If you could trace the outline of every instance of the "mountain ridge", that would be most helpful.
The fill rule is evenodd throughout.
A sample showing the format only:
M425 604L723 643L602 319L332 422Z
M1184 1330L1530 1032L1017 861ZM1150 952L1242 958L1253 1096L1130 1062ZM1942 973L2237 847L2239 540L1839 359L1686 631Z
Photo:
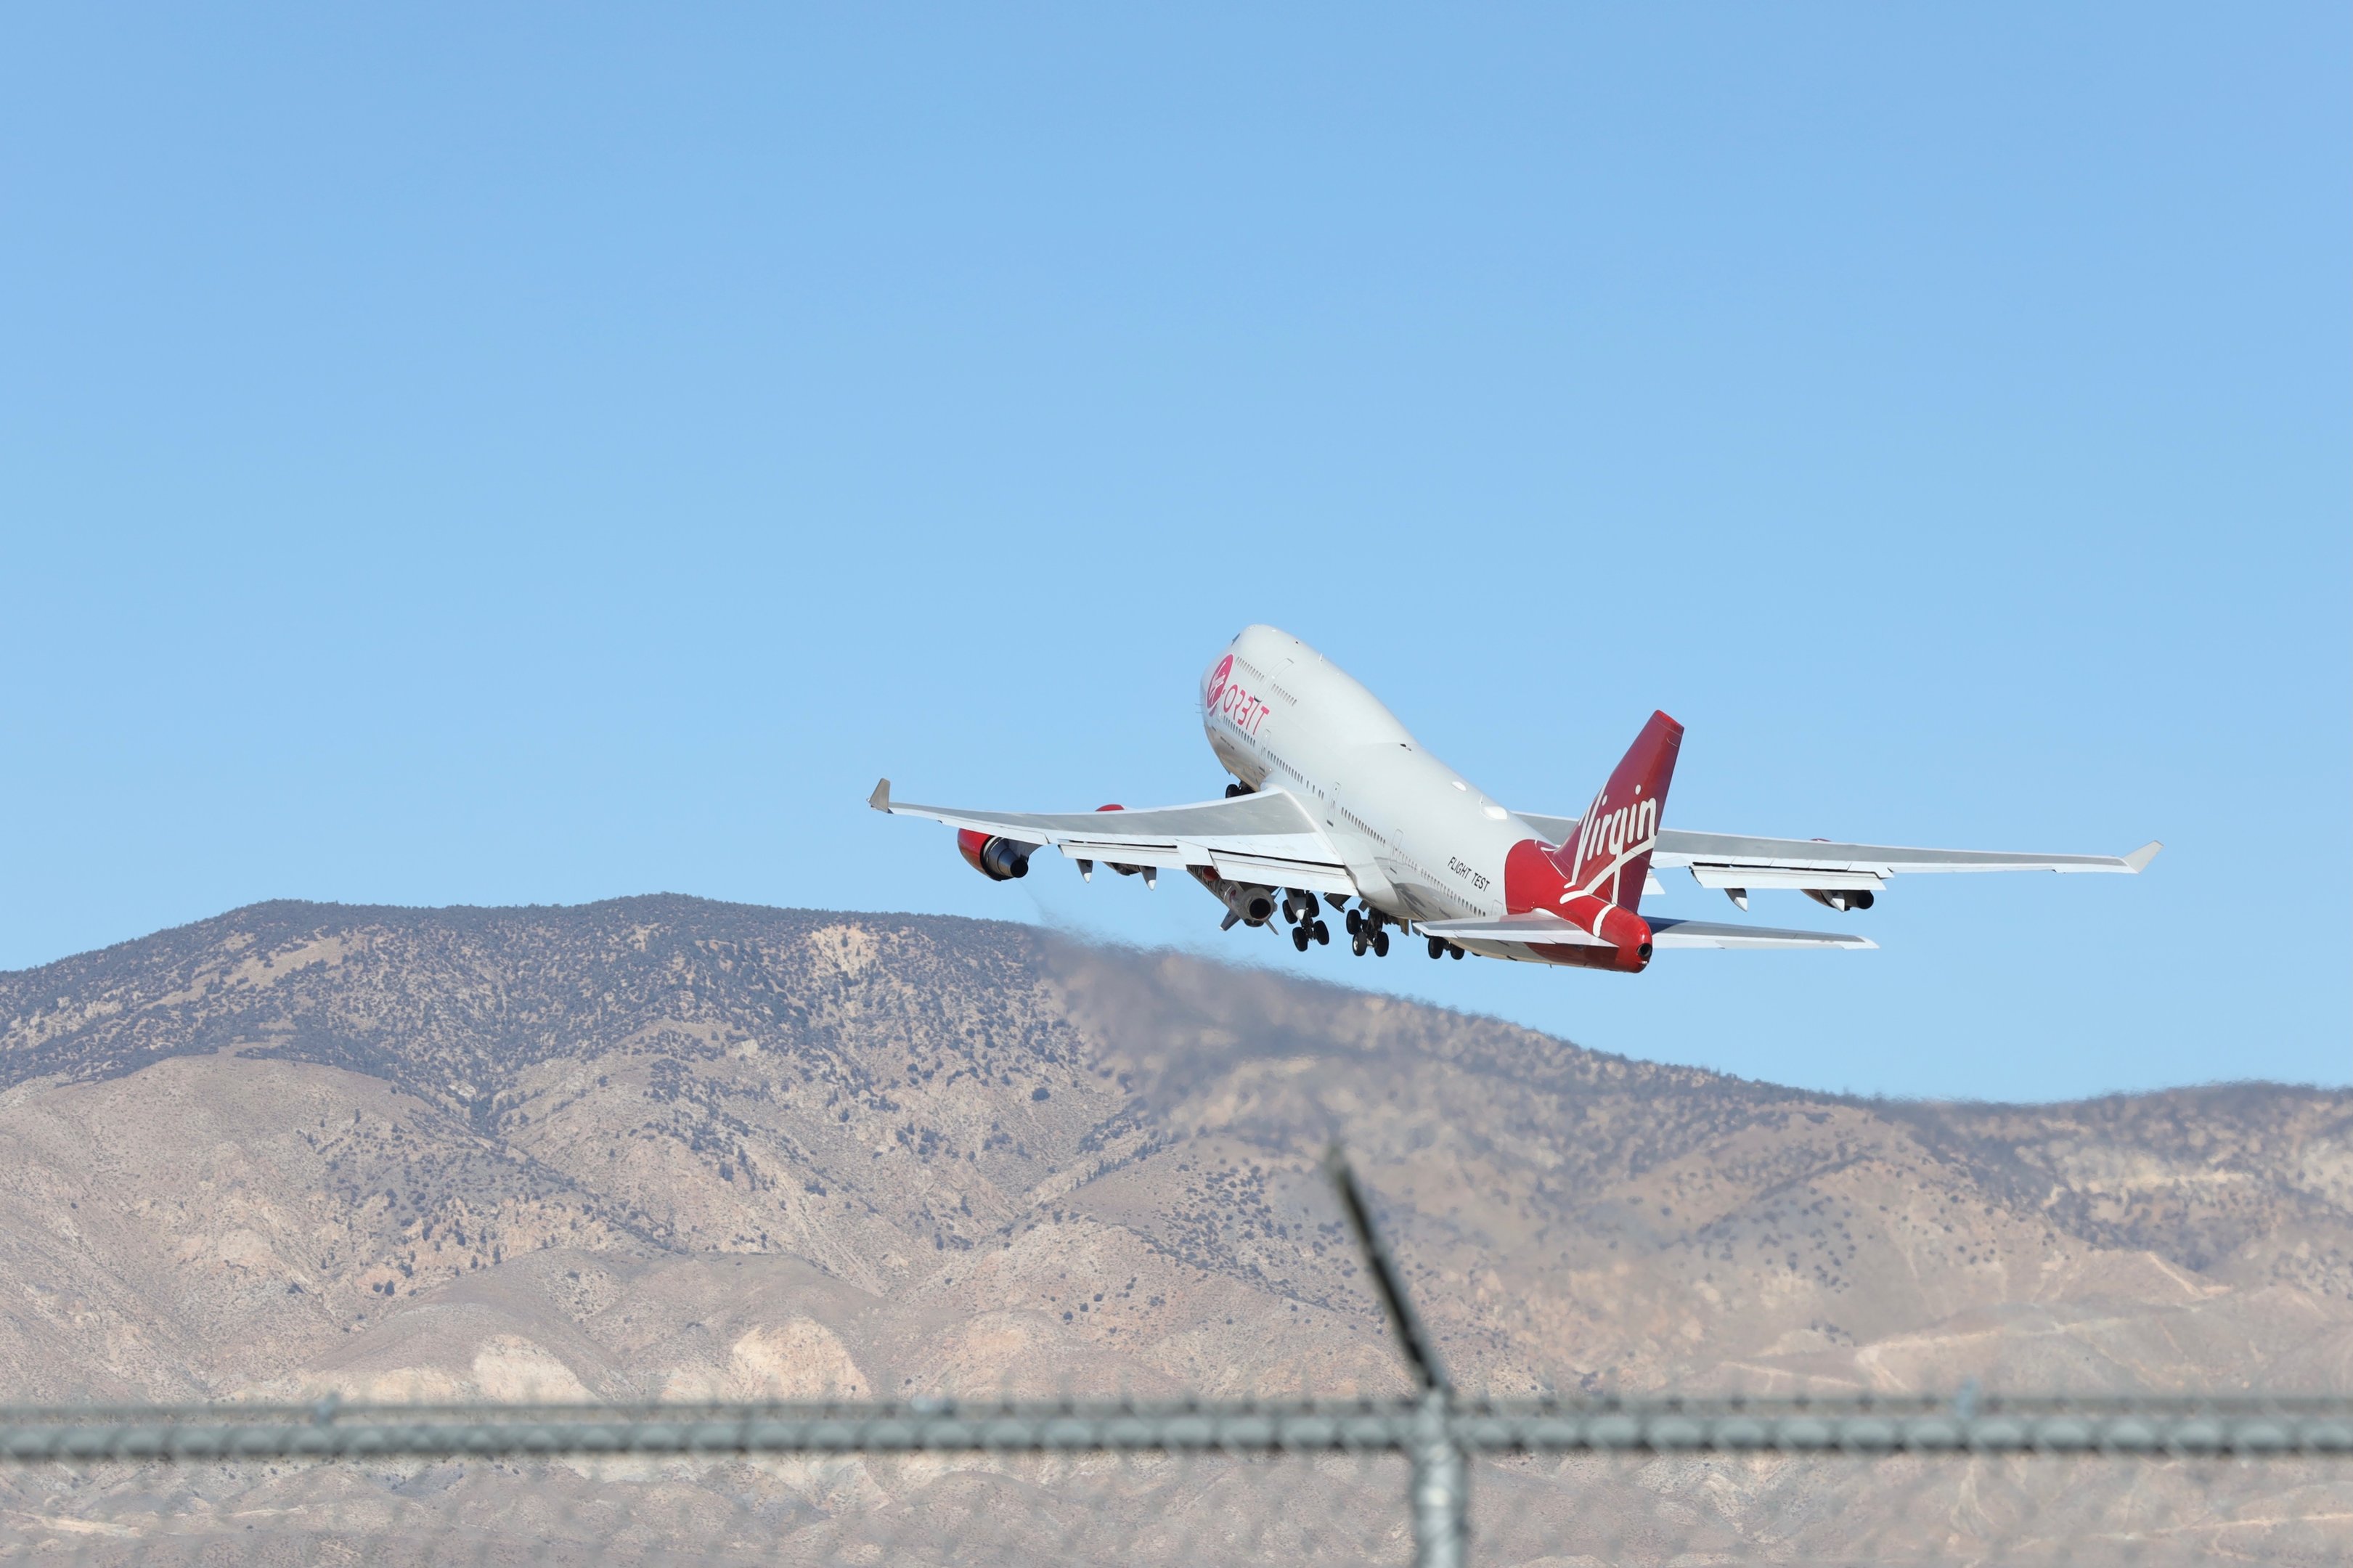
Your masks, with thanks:
M1160 952L1219 963L1211 956L1077 936L1022 922L902 910L835 910L811 907L766 905L662 891L617 896L575 904L449 905L366 904L286 898L261 900L210 916L12 970L0 970L0 1007L6 1006L11 985L44 974L58 974L172 940L259 924L278 916L305 916L284 923L317 930L322 914L353 921L429 918L437 924L489 926L512 917L569 915L629 910L660 914L692 910L912 924L933 922L1013 932L1042 942L1072 943L1148 959ZM1719 1069L1662 1062L1577 1045L1577 1049L1604 1058L1696 1073L1721 1081L1876 1110L1897 1110L1906 1107L1964 1108L1987 1111L2078 1110L2189 1098L2200 1100L2242 1089L2337 1093L2345 1088L2310 1080L2220 1078L2145 1089L2117 1090L2050 1100L2016 1100L1862 1094L1743 1077ZM1472 1012L1441 1003L1410 1003L1467 1019L1521 1028L1500 1016ZM1294 984L1351 996L1373 994L1318 977L1290 977ZM18 1072L9 1055L0 1056L0 1075ZM5 1032L12 1036L22 1017L9 1020ZM4 1051L13 1054L18 1046L12 1037ZM0 1088L14 1079L0 1076Z
M1175 953L1099 948L1009 922L735 905L660 893L581 905L422 909L273 900L0 977L0 1244L31 1299L0 1307L0 1367L21 1389L69 1394L64 1366L113 1396L516 1385L513 1365L603 1397L742 1379L733 1349L614 1339L620 1320L735 1268L813 1269L859 1295L833 1323L770 1302L737 1340L807 1319L839 1342L813 1362L872 1392L1044 1378L1208 1393L1386 1386L1397 1374L1314 1161L1327 1138L1344 1137L1377 1193L1417 1298L1469 1382L1493 1389L1900 1388L2002 1374L2072 1387L2345 1383L2353 1361L2353 1091L2232 1083L2037 1106L1838 1096L1594 1052L1506 1022ZM48 1297L106 1302L100 1333Z
M1325 1142L1342 1138L1452 1379L1472 1395L1940 1392L2342 1394L2353 1389L2353 1090L2234 1084L2043 1106L1868 1101L1596 1053L1514 1024L1174 952L1100 948L1000 921L767 909L659 894L585 905L440 910L270 901L0 978L0 1402L852 1400L1006 1394L1227 1398L1406 1394L1409 1384L1319 1166ZM1837 1561L2081 1560L2086 1538L2328 1561L2347 1508L2344 1483L2312 1467L2041 1468L1957 1458L1933 1468L1657 1458L1627 1468L1577 1459L1482 1462L1472 1501L1484 1559L1539 1565L1579 1538L1787 1555L1797 1499L1806 1553ZM1061 1527L1101 1531L1101 1556L1193 1561L1158 1521L1229 1530L1244 1475L1146 1463L1111 1494L1083 1477L848 1458L823 1465L577 1477L569 1471L208 1475L171 1527L241 1557L267 1545L290 1562L382 1545L377 1521L459 1481L470 1489L460 1558L545 1553L551 1495L643 1521L643 1541L699 1552L711 1520L759 1511L787 1552L812 1560L972 1559L972 1531L1034 1561ZM0 1545L132 1559L165 1504L104 1471L0 1476ZM1390 1501L1303 1490L1296 1478L1253 1506L1328 1546L1395 1528Z

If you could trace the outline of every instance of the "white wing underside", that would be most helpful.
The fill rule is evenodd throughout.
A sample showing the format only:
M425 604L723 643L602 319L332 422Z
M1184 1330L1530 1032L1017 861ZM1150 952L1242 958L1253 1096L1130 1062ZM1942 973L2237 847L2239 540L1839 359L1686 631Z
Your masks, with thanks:
M1230 880L1350 896L1359 890L1324 834L1298 801L1278 791L1188 805L1134 810L1055 814L977 811L892 801L885 779L869 801L878 810L915 816L1037 846L1051 845L1070 858L1132 867L1209 870Z
M2137 873L2162 847L2155 841L2124 857L2019 853L1922 848L1704 833L1660 828L1650 865L1654 870L1685 868L1703 887L1720 889L1877 889L1896 874L1978 872ZM1570 842L1578 831L1578 819L1522 814L1520 817L1552 843Z
M1648 919L1655 948L1782 949L1873 949L1877 944L1866 938L1847 933L1806 931L1652 917ZM1609 945L1557 916L1542 910L1503 918L1418 922L1415 930L1457 942L1492 942L1558 946L1600 946Z
M1054 814L978 811L893 801L885 779L869 799L874 808L1038 846L1051 845L1071 859L1130 867L1207 870L1229 879L1348 896L1359 891L1340 855L1303 806L1287 794L1273 792L1151 809ZM2041 855L1919 848L1724 835L1661 828L1651 860L1652 869L1685 868L1704 888L1874 889L1898 873L2019 871L2137 873L2161 847L2154 842L2127 856ZM1877 944L1861 936L1652 917L1653 944L1660 948L1873 948ZM1455 941L1599 946L1599 940L1547 911L1496 918L1416 923L1416 929ZM1551 843L1574 839L1579 819L1522 814L1521 818Z

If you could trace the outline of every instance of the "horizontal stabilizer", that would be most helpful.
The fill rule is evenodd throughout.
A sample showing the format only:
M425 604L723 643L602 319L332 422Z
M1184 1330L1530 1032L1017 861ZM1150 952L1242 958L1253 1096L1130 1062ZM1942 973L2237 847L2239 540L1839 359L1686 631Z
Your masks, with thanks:
M1501 917L1414 922L1415 931L1457 941L1504 942L1547 945L1603 946L1610 944L1548 911L1539 910Z
M1654 946L1661 948L1788 949L1875 949L1878 945L1870 939L1851 933L1797 931L1688 920L1651 919Z
M1806 931L1660 917L1648 920L1655 948L1873 949L1878 945L1867 938L1849 933ZM1599 946L1607 944L1556 916L1542 910L1505 917L1416 922L1416 931L1454 942L1492 942L1542 945Z

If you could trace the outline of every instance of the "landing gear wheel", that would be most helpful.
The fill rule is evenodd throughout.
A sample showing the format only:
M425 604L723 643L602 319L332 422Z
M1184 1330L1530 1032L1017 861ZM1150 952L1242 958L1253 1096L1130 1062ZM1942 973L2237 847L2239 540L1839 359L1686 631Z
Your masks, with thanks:
M1459 961L1464 956L1464 951L1459 947L1451 947L1450 951L1452 958Z
M1363 957L1367 951L1367 941L1360 930L1352 933L1351 947L1354 956Z
M1359 936L1363 931L1363 922L1360 911L1351 910L1346 912L1345 922L1346 930L1352 937Z
M1433 935L1428 938L1428 945L1429 956L1434 961L1442 958L1448 950L1448 946L1441 938Z
M1303 924L1293 927L1292 933L1292 942L1297 952L1305 952L1312 940L1312 933L1309 927Z
M1372 947L1376 956L1386 957L1388 952L1390 944L1388 933L1386 930L1378 930L1374 932L1372 939Z
M1329 926L1320 918L1313 922L1314 939L1318 944L1328 945L1331 940Z

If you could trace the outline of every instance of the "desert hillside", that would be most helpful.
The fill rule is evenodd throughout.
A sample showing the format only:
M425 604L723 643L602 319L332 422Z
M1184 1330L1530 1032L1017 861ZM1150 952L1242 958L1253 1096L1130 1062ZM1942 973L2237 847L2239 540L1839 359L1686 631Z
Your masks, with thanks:
M0 1384L8 1401L256 1396L333 1388L369 1397L789 1396L1016 1390L1237 1394L1402 1388L1314 1159L1335 1134L1354 1152L1460 1381L1477 1391L1949 1387L1964 1377L2017 1389L2353 1388L2353 1092L2247 1084L2036 1108L1854 1102L1599 1055L1511 1026L1184 957L1091 949L992 921L764 909L654 896L575 908L424 910L269 903L0 979Z

